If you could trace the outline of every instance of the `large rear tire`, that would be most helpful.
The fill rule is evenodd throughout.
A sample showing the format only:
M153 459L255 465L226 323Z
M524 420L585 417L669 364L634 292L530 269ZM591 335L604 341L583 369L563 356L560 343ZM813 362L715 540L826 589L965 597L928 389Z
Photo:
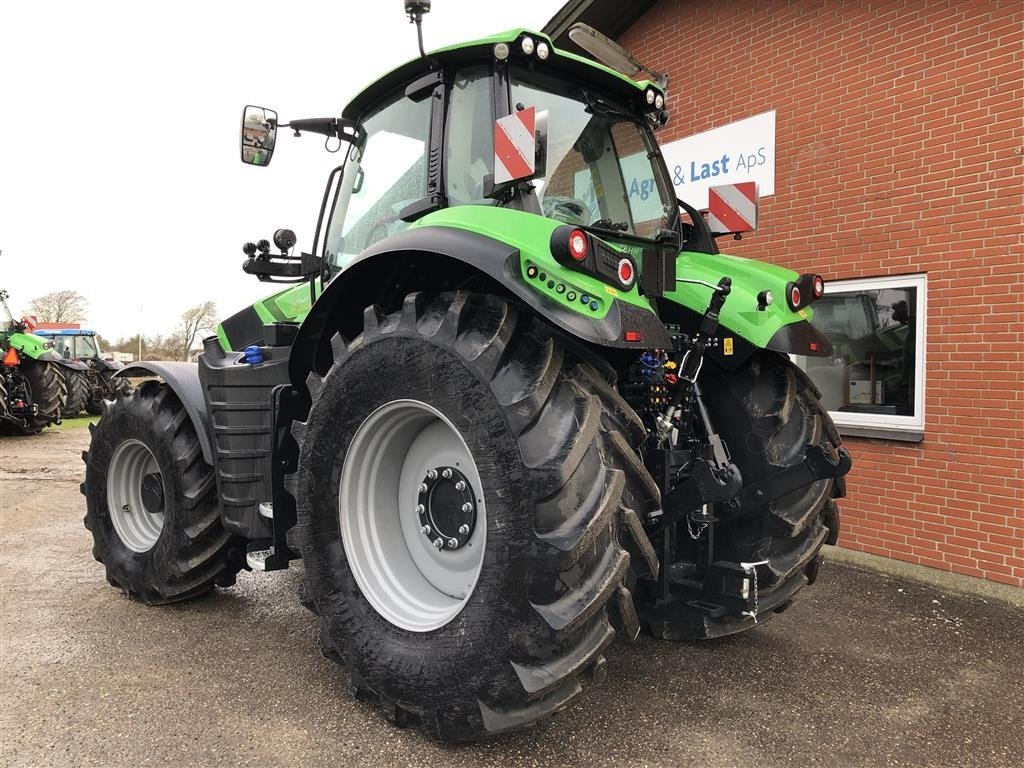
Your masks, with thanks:
M87 374L83 371L62 369L68 393L66 407L62 413L62 418L75 418L84 411L89 400L90 392L90 384Z
M21 360L19 367L27 385L27 389L32 403L36 406L36 415L27 417L18 431L24 434L37 434L49 425L59 421L67 403L67 387L59 365L52 362L36 360L26 357Z
M422 724L431 736L446 741L475 740L533 723L566 704L580 692L583 677L604 670L603 652L618 627L635 636L638 626L629 586L637 575L657 571L657 560L637 517L659 506L658 494L628 442L642 434L642 425L592 366L576 361L540 326L497 297L460 293L432 300L410 294L401 311L384 317L375 306L366 310L363 334L350 342L334 337L334 363L324 377L310 375L312 406L307 422L292 426L302 452L295 487L299 518L295 540L304 558L306 602L320 615L323 653L348 667L355 695L375 702L398 724ZM469 505L477 517L461 541L433 548L436 484L446 468L456 470L450 481L466 480ZM454 572L462 578L452 589L444 580Z
M651 594L640 611L654 634L667 639L703 639L741 632L763 623L786 608L799 590L816 579L820 561L819 553L824 543L835 543L838 533L838 508L834 499L845 494L844 480L816 480L772 502L733 516L721 509L714 534L716 561L747 565L748 583L754 602L752 611L741 617L728 613L714 616L683 597L666 604L657 604ZM820 401L820 395L806 375L783 355L767 351L756 354L739 371L726 371L706 363L700 381L710 418L742 474L746 486L802 461L808 444L820 446L835 460L841 439ZM677 542L679 546L693 545L683 534Z
M227 586L233 583L245 554L222 526L213 470L204 460L194 427L179 400L166 385L147 380L132 396L114 401L96 425L90 425L92 439L89 452L83 452L87 477L81 488L88 504L84 524L92 532L94 557L106 567L107 581L134 599L153 605L182 601L209 593L215 585Z

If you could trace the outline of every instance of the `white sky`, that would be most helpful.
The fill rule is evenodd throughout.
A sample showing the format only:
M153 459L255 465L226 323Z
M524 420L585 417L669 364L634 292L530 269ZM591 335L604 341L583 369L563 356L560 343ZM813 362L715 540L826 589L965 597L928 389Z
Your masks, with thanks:
M350 98L378 76L418 54L414 28L407 23L401 0L322 0L292 3L179 0L170 3L63 0L4 3L0 18L0 287L9 290L14 315L25 313L32 298L53 290L76 289L90 300L87 324L108 338L172 331L183 309L213 298L223 318L274 289L241 272L243 242L270 236L278 226L295 230L299 249L310 249L326 177L339 156L324 152L322 137L280 131L273 163L267 168L244 167L239 160L238 133L242 107L248 102L277 109L281 119L338 115ZM435 0L423 23L427 50L520 26L539 29L562 4L561 0Z

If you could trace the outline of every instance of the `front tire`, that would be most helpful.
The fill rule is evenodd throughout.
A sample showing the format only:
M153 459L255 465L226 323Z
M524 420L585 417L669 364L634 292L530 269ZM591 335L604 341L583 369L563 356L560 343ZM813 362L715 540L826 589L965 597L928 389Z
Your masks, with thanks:
M209 593L216 584L231 585L244 557L222 525L213 471L203 458L196 432L180 401L166 385L148 380L129 397L114 401L96 425L90 425L92 439L89 452L83 453L87 477L81 488L87 503L85 526L93 534L93 556L105 566L108 583L123 590L129 597L151 605L177 602Z
M499 298L462 293L435 300L411 294L401 311L384 317L375 306L366 310L364 332L349 344L335 336L333 365L323 379L314 373L309 381L313 402L307 423L292 427L301 449L296 486L299 519L296 540L304 559L306 596L320 618L324 654L347 665L356 695L377 702L395 723L421 723L432 736L447 741L475 740L533 723L563 706L580 692L584 675L604 672L603 651L619 627L634 635L638 626L628 585L658 564L637 517L658 506L657 493L625 437L638 428L612 390L590 366L576 361L545 330ZM458 441L472 464L459 463L478 503L480 529L449 553L443 544L436 554L457 556L472 544L481 548L476 576L447 601L430 595L423 583L431 569L392 568L374 583L367 552L389 549L410 558L421 537L418 486L406 494L404 475L459 462ZM416 436L395 442L403 429L437 430L437 452L417 459ZM411 533L402 529L402 515L415 522ZM432 615L417 624L416 605Z

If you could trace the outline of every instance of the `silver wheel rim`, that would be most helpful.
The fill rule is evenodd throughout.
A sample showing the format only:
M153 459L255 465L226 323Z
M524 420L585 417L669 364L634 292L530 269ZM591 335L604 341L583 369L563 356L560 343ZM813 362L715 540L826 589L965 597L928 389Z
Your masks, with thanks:
M144 505L142 495L142 482L145 475L160 472L159 466L149 448L139 440L131 439L120 444L112 455L107 474L107 501L109 513L115 530L122 543L132 551L142 553L151 549L158 540L164 525L164 512L149 512Z
M339 511L342 539L346 558L361 592L380 615L394 625L412 632L426 632L445 626L462 610L474 591L482 568L486 538L486 512L480 476L467 445L451 421L430 405L414 400L395 400L378 408L358 427L344 460L339 495ZM464 475L475 500L475 525L464 544L454 551L436 548L424 533L417 509L421 483L428 471L439 466L452 466Z

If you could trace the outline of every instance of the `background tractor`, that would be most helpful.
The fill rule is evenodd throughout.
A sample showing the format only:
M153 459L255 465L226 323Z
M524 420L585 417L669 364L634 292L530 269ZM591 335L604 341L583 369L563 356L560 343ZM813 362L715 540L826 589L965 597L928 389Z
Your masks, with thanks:
M98 336L95 331L83 329L36 329L33 333L51 340L54 350L65 360L79 364L74 369L66 368L65 373L68 389L68 403L65 416L75 416L85 411L93 415L100 415L104 400L113 400L131 393L129 381L115 375L125 367L122 363L102 357Z
M110 583L148 604L172 603L231 585L239 569L276 570L303 559L303 601L319 618L323 652L346 666L355 695L375 702L398 725L418 724L443 741L473 740L530 724L564 706L605 669L605 649L617 633L632 641L644 625L659 638L712 638L750 629L780 613L817 574L822 545L839 534L838 506L850 460L811 382L787 355L829 355L830 341L810 324L810 303L824 292L821 278L721 254L702 214L677 200L653 133L667 121L666 80L587 26L570 33L601 62L556 49L546 36L521 29L422 55L382 77L353 99L338 117L279 122L273 110L246 106L241 130L241 160L257 167L272 161L278 128L326 136L342 160L329 174L312 249L299 253L290 229L245 246L243 270L263 281L296 284L223 320L196 363L131 364L123 375L151 377L108 409L96 426L86 458L87 525ZM644 200L630 195L627 179L639 173L652 193ZM417 26L429 3L407 2Z
M8 293L0 288L0 404L0 434L36 434L50 424L58 423L67 404L67 387L63 371L65 364L61 357L53 351L48 340L27 332L26 322L14 320L7 303Z

